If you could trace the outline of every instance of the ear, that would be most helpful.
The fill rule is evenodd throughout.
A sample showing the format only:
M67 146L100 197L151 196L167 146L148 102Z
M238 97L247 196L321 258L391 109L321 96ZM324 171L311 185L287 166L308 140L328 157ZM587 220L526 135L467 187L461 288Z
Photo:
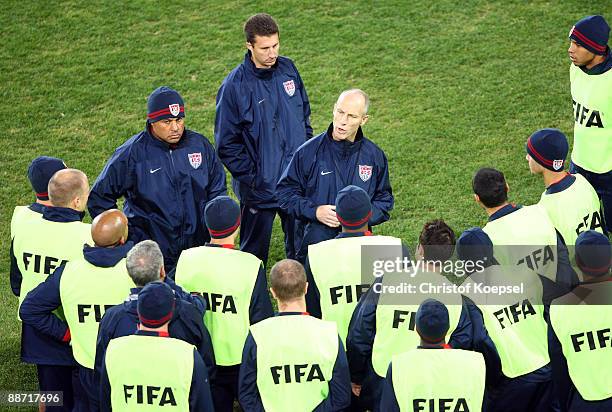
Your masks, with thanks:
M306 282L304 292L304 294L305 296L308 290L308 286L309 286L308 282Z
M123 236L119 239L118 244L120 245L124 245L126 242L126 237Z
M248 50L252 52L253 52L253 45L249 42L245 42L245 45Z
M362 126L366 124L369 119L369 117L367 114L363 116L361 121L360 126Z
M275 292L271 286L269 289L271 293L273 298L277 300L278 300L278 299Z
M424 251L423 246L419 243L417 246L416 251L416 255L415 257L419 260L423 259L424 255Z
M481 204L481 202L479 196L480 195L474 194L473 195L474 201L479 204Z
M160 270L160 280L163 281L165 280L166 274L164 266L162 265L161 269Z
M509 193L509 186L507 182L506 183L506 193Z

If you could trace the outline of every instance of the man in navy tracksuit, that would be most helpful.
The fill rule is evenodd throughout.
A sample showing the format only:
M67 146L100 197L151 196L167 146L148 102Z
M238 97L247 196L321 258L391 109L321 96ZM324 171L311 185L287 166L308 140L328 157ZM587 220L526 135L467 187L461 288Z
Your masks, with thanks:
M355 185L362 188L370 195L372 204L372 216L369 221L370 226L376 225L388 220L394 201L390 184L387 158L382 150L363 135L361 127L367 122L369 101L368 96L358 88L342 92L335 105L333 122L325 132L308 141L299 148L278 182L277 191L280 206L286 213L307 222L297 259L303 263L307 253L308 245L335 238L340 232L340 224L335 213L335 201L338 191L349 185Z
M139 321L137 308L138 304L138 296L143 287L148 283L161 280L170 286L175 294L175 309L169 325L169 336L183 340L194 345L202 357L211 377L214 375L215 364L211 338L203 323L203 317L206 307L204 299L200 296L192 295L186 292L170 278L166 276L163 265L163 259L159 247L152 241L143 241L136 245L129 253L127 259L128 272L137 287L131 289L130 293L124 303L113 307L106 311L100 323L96 347L96 355L94 369L94 377L97 387L107 347L110 340L118 337L130 335L136 332Z
M90 215L94 218L103 211L116 208L118 199L123 196L125 200L124 211L129 220L129 240L136 242L147 239L153 239L158 243L164 255L166 271L170 271L175 265L181 251L191 247L202 245L209 240L208 232L202 224L202 215L206 203L217 196L226 194L225 173L213 147L203 135L184 128L184 101L176 90L163 86L154 91L148 98L147 124L144 130L131 138L117 149L105 166L92 188L88 205Z
M288 164L295 150L313 134L310 124L310 106L304 85L296 67L290 59L278 55L279 47L279 29L273 18L266 14L257 14L248 19L245 25L246 45L248 50L243 61L224 80L218 92L216 101L215 139L219 157L233 177L233 188L240 201L242 213L240 233L241 250L254 254L266 264L273 222L277 212L280 216L285 237L285 250L288 258L295 258L295 233L300 230L301 225L280 209L275 193L276 185L282 172Z

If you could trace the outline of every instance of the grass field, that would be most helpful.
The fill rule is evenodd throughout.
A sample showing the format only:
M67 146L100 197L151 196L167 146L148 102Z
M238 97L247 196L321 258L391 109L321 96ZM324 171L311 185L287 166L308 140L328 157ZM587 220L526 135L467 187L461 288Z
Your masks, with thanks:
M3 0L0 16L2 44L0 48L1 131L0 237L2 244L0 272L6 275L0 285L0 365L0 390L33 390L37 386L33 368L19 363L20 326L15 318L16 302L9 289L9 224L13 206L33 201L26 174L30 159L43 154L61 157L71 166L84 170L93 181L116 146L143 128L146 114L146 97L154 88L166 84L180 91L186 100L187 126L213 139L214 97L224 76L242 60L244 51L242 25L247 16L263 10L277 18L281 28L281 53L294 59L306 84L312 107L312 124L317 134L331 122L331 109L340 90L359 86L371 95L370 120L364 132L388 154L396 205L390 221L376 231L401 237L413 248L422 223L431 218L445 218L457 232L485 222L485 216L471 198L471 176L480 166L491 165L505 172L514 202L528 204L536 202L543 188L540 180L529 174L524 152L525 137L540 127L558 127L571 137L572 123L568 74L567 33L574 22L587 14L603 14L609 21L612 17L612 5L609 0L575 1L433 1L336 2L326 1L241 2L235 1L122 2L36 1ZM278 225L274 230L270 262L282 258L282 234Z

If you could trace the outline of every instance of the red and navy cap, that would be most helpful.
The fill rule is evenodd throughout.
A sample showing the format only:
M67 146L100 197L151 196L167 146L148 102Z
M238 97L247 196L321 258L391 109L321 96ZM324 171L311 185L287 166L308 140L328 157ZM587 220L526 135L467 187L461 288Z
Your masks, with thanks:
M449 328L449 315L447 307L440 301L433 299L427 299L420 304L420 305L415 316L415 322L416 330L420 337L427 342L434 343L442 341L445 337Z
M601 233L591 230L580 233L575 244L575 256L578 267L585 273L591 276L603 276L609 273L612 262L612 248L607 237Z
M228 196L219 196L208 202L204 211L204 216L205 222L210 234L211 238L219 239L228 237L236 231L240 225L240 208L236 201Z
M49 200L47 191L49 181L56 172L67 168L63 160L54 157L40 156L32 161L28 169L28 178L36 195L37 199L42 200Z
M161 281L149 282L139 293L138 298L137 309L140 322L142 325L151 328L159 328L171 320L174 312L175 304L175 298L173 290L167 285Z
M575 24L570 31L569 37L581 46L598 55L605 55L608 49L607 45L609 38L610 27L604 18L599 15L592 15L582 19Z
M370 198L366 191L359 187L354 185L349 185L339 191L335 201L337 219L343 227L350 229L357 229L368 223L372 215L371 204Z
M147 119L148 123L154 123L163 119L170 118L181 118L185 117L184 101L178 92L166 86L161 86L152 92L148 98L147 107Z
M544 128L535 132L528 138L526 145L526 151L537 163L549 170L557 172L563 170L569 149L567 138L559 129Z

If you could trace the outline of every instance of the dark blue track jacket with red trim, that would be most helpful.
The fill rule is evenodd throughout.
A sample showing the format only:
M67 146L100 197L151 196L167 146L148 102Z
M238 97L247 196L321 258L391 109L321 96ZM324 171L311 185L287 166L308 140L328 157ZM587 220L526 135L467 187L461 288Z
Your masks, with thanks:
M206 203L217 196L226 194L225 172L210 142L201 134L186 129L178 144L171 146L153 137L146 129L121 145L106 164L93 186L89 197L88 208L92 218L106 210L116 208L119 197L125 197L124 211L129 221L129 239L136 243L146 239L153 239L160 245L168 271L174 265L182 250L204 244L209 239L203 216Z
M233 188L241 203L258 206L260 208L278 208L275 190L279 178L297 148L313 135L310 123L310 105L303 82L294 63L286 57L278 57L276 64L271 69L257 69L251 59L248 51L243 62L230 72L221 85L216 98L215 140L218 154L223 163L233 176Z

